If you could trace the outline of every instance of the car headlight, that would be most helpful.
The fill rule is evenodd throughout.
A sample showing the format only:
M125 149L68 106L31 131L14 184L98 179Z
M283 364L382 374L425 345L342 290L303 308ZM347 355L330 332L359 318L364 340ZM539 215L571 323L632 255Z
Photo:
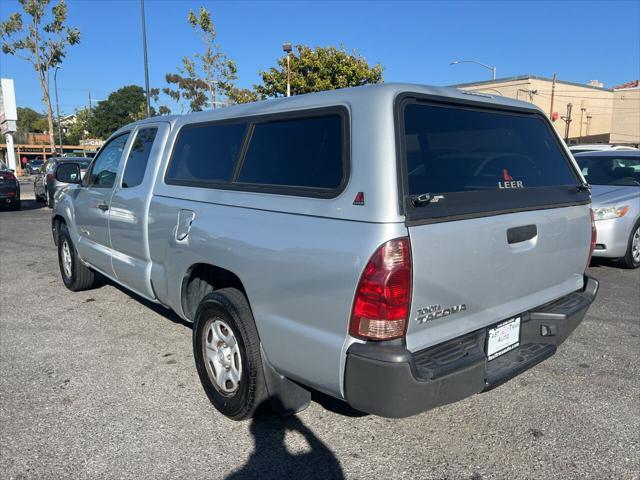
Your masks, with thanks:
M596 221L601 220L612 219L622 217L628 212L629 206L626 205L622 206L618 206L599 208L593 208L594 216Z

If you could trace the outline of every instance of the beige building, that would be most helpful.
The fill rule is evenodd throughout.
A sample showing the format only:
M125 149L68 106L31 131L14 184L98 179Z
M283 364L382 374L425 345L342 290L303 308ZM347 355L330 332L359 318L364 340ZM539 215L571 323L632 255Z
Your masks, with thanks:
M629 144L636 145L640 144L640 81L636 80L619 86L613 89L613 111L612 128L610 142L617 144Z
M613 130L621 132L619 136L614 137L616 143L636 144L640 141L633 133L638 131L638 100L634 103L631 98L638 99L638 89L625 89L620 91L605 89L601 83L595 80L582 84L529 75L456 85L460 89L504 96L530 102L541 108L552 120L558 132L569 144L582 143L605 143L614 142L611 138ZM617 110L615 125L625 124L614 130L614 114ZM631 126L634 114L633 105L635 105L635 124ZM624 117L619 116L624 112Z

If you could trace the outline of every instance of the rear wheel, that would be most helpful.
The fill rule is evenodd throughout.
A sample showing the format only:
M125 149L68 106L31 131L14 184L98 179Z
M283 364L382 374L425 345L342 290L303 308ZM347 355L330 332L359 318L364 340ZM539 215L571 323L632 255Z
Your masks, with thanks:
M634 269L640 267L640 221L639 219L633 227L628 241L628 245L626 255L622 259L623 265L627 268Z
M209 293L201 301L196 312L193 333L193 344L196 367L204 390L215 408L230 419L239 420L250 418L267 397L267 393L260 352L260 342L251 311L245 296L238 289L226 288Z
M60 235L58 241L58 254L60 270L64 284L69 290L78 291L89 289L93 287L96 280L94 272L82 263L78 257L77 252L71 240L66 224L60 224Z

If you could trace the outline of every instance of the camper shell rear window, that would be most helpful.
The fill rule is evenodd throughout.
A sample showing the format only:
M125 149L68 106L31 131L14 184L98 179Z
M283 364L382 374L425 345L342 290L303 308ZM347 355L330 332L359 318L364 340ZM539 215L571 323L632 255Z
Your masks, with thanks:
M537 110L492 108L472 103L453 104L417 97L405 97L396 103L399 180L401 207L409 221L435 222L467 217L484 216L589 202L589 193L580 187L581 180L548 121Z

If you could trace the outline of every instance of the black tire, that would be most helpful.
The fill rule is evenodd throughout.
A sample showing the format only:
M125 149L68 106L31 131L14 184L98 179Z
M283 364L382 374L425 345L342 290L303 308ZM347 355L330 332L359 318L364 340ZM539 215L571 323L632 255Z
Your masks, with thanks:
M76 250L71 240L66 224L62 223L60 227L58 243L58 257L60 270L63 281L66 287L72 291L80 291L92 288L96 282L96 274L79 260ZM63 265L63 253L66 243L71 258L70 275L67 274Z
M21 210L21 201L22 200L18 199L11 204L11 209L15 211Z
M208 294L198 304L193 331L193 343L195 363L203 387L213 406L224 415L233 420L242 420L252 417L260 405L268 397L260 352L260 342L251 311L245 296L238 290L233 288L224 288ZM214 368L212 363L206 358L204 347L210 324L214 320L221 320L229 326L237 341L242 367L237 388L232 394L223 394L211 378L208 369Z
M35 200L40 203L45 202L45 199L37 193L37 192L34 185L34 190Z
M621 258L621 262L625 268L631 269L640 268L640 261L635 261L633 257L633 241L635 233L640 229L640 218L634 225L631 231L628 241L627 250L625 256Z

